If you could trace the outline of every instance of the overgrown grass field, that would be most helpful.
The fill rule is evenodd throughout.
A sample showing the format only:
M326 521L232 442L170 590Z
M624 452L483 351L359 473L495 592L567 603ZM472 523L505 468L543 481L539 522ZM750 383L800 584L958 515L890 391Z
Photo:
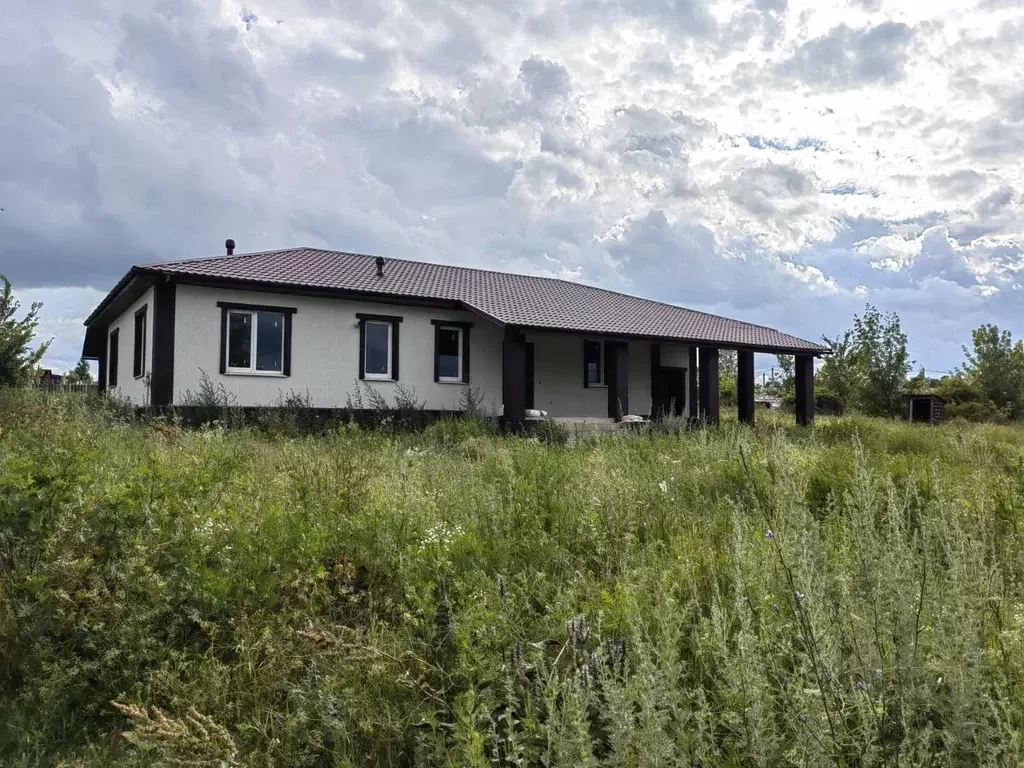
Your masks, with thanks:
M34 396L0 392L0 764L12 766L731 766L1020 765L1024 758L1024 430L993 426L931 428L872 420L822 419L811 431L775 420L751 430L734 426L670 436L639 435L566 446L488 435L472 423L441 423L422 433L397 437L349 429L307 438L213 427L189 431L164 423L133 423L83 398Z

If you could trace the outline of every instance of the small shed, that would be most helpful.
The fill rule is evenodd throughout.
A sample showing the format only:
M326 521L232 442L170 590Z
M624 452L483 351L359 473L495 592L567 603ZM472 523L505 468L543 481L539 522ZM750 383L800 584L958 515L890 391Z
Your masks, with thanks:
M911 395L909 399L909 421L914 422L927 423L933 425L941 424L945 419L945 400L940 396L933 394L922 394L918 395Z

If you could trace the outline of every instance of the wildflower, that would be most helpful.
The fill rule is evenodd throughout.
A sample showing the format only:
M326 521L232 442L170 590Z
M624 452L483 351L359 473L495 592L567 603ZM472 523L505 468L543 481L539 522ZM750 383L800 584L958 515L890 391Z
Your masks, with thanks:
M775 613L779 613L781 609L778 603L772 605L772 609Z
M795 593L795 597L798 602L804 601L803 600L805 596L804 593L800 592L801 591L796 591Z
M865 682L859 679L855 685L855 689L859 692L865 692L867 687Z
M667 482L663 480L658 483L658 486L663 493L667 493L668 489Z
M789 685L789 681L788 676L783 676L782 681L782 686L784 690L787 690Z
M798 718L801 723L806 723L807 719L805 714L801 713Z
M772 529L768 529L765 535L766 539L770 540L774 540L775 536L773 531Z

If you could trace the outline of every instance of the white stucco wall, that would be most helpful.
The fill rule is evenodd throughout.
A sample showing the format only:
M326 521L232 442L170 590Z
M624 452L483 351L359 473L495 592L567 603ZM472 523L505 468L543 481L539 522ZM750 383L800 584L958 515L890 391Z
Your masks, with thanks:
M430 409L458 410L463 385L434 382L434 319L473 322L470 338L470 384L484 396L487 406L498 410L501 400L502 329L479 316L463 312L332 298L322 298L178 285L176 291L174 377L174 403L181 404L188 390L197 391L202 370L218 385L222 384L244 406L268 405L289 392L310 396L315 407L345 407L348 394L355 391L359 367L359 334L356 313L402 316L399 333L399 384L415 388L416 398ZM218 302L295 307L292 325L291 376L220 374L221 312ZM369 381L393 405L396 382Z
M119 329L117 387L109 387L109 363L107 367L108 391L113 395L126 398L136 405L148 405L149 401L148 386L149 376L152 366L153 312L153 290L151 287L130 307L109 325L106 344L110 344L110 335L115 329ZM137 378L133 376L135 312L143 306L147 306L146 338L144 376Z

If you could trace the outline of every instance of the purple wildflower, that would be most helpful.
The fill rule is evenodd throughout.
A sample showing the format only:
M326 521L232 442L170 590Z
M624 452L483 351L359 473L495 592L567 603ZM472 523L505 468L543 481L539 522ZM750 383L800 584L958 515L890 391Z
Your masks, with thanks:
M766 539L770 540L774 540L775 535L773 531L770 529L768 529L765 535Z
M798 602L802 601L805 597L804 593L800 592L801 591L796 591L795 593L795 597Z
M855 689L859 692L865 692L867 687L865 682L859 679L855 685Z
M779 613L781 609L780 610L780 606L777 603L772 605L772 609L775 613Z

